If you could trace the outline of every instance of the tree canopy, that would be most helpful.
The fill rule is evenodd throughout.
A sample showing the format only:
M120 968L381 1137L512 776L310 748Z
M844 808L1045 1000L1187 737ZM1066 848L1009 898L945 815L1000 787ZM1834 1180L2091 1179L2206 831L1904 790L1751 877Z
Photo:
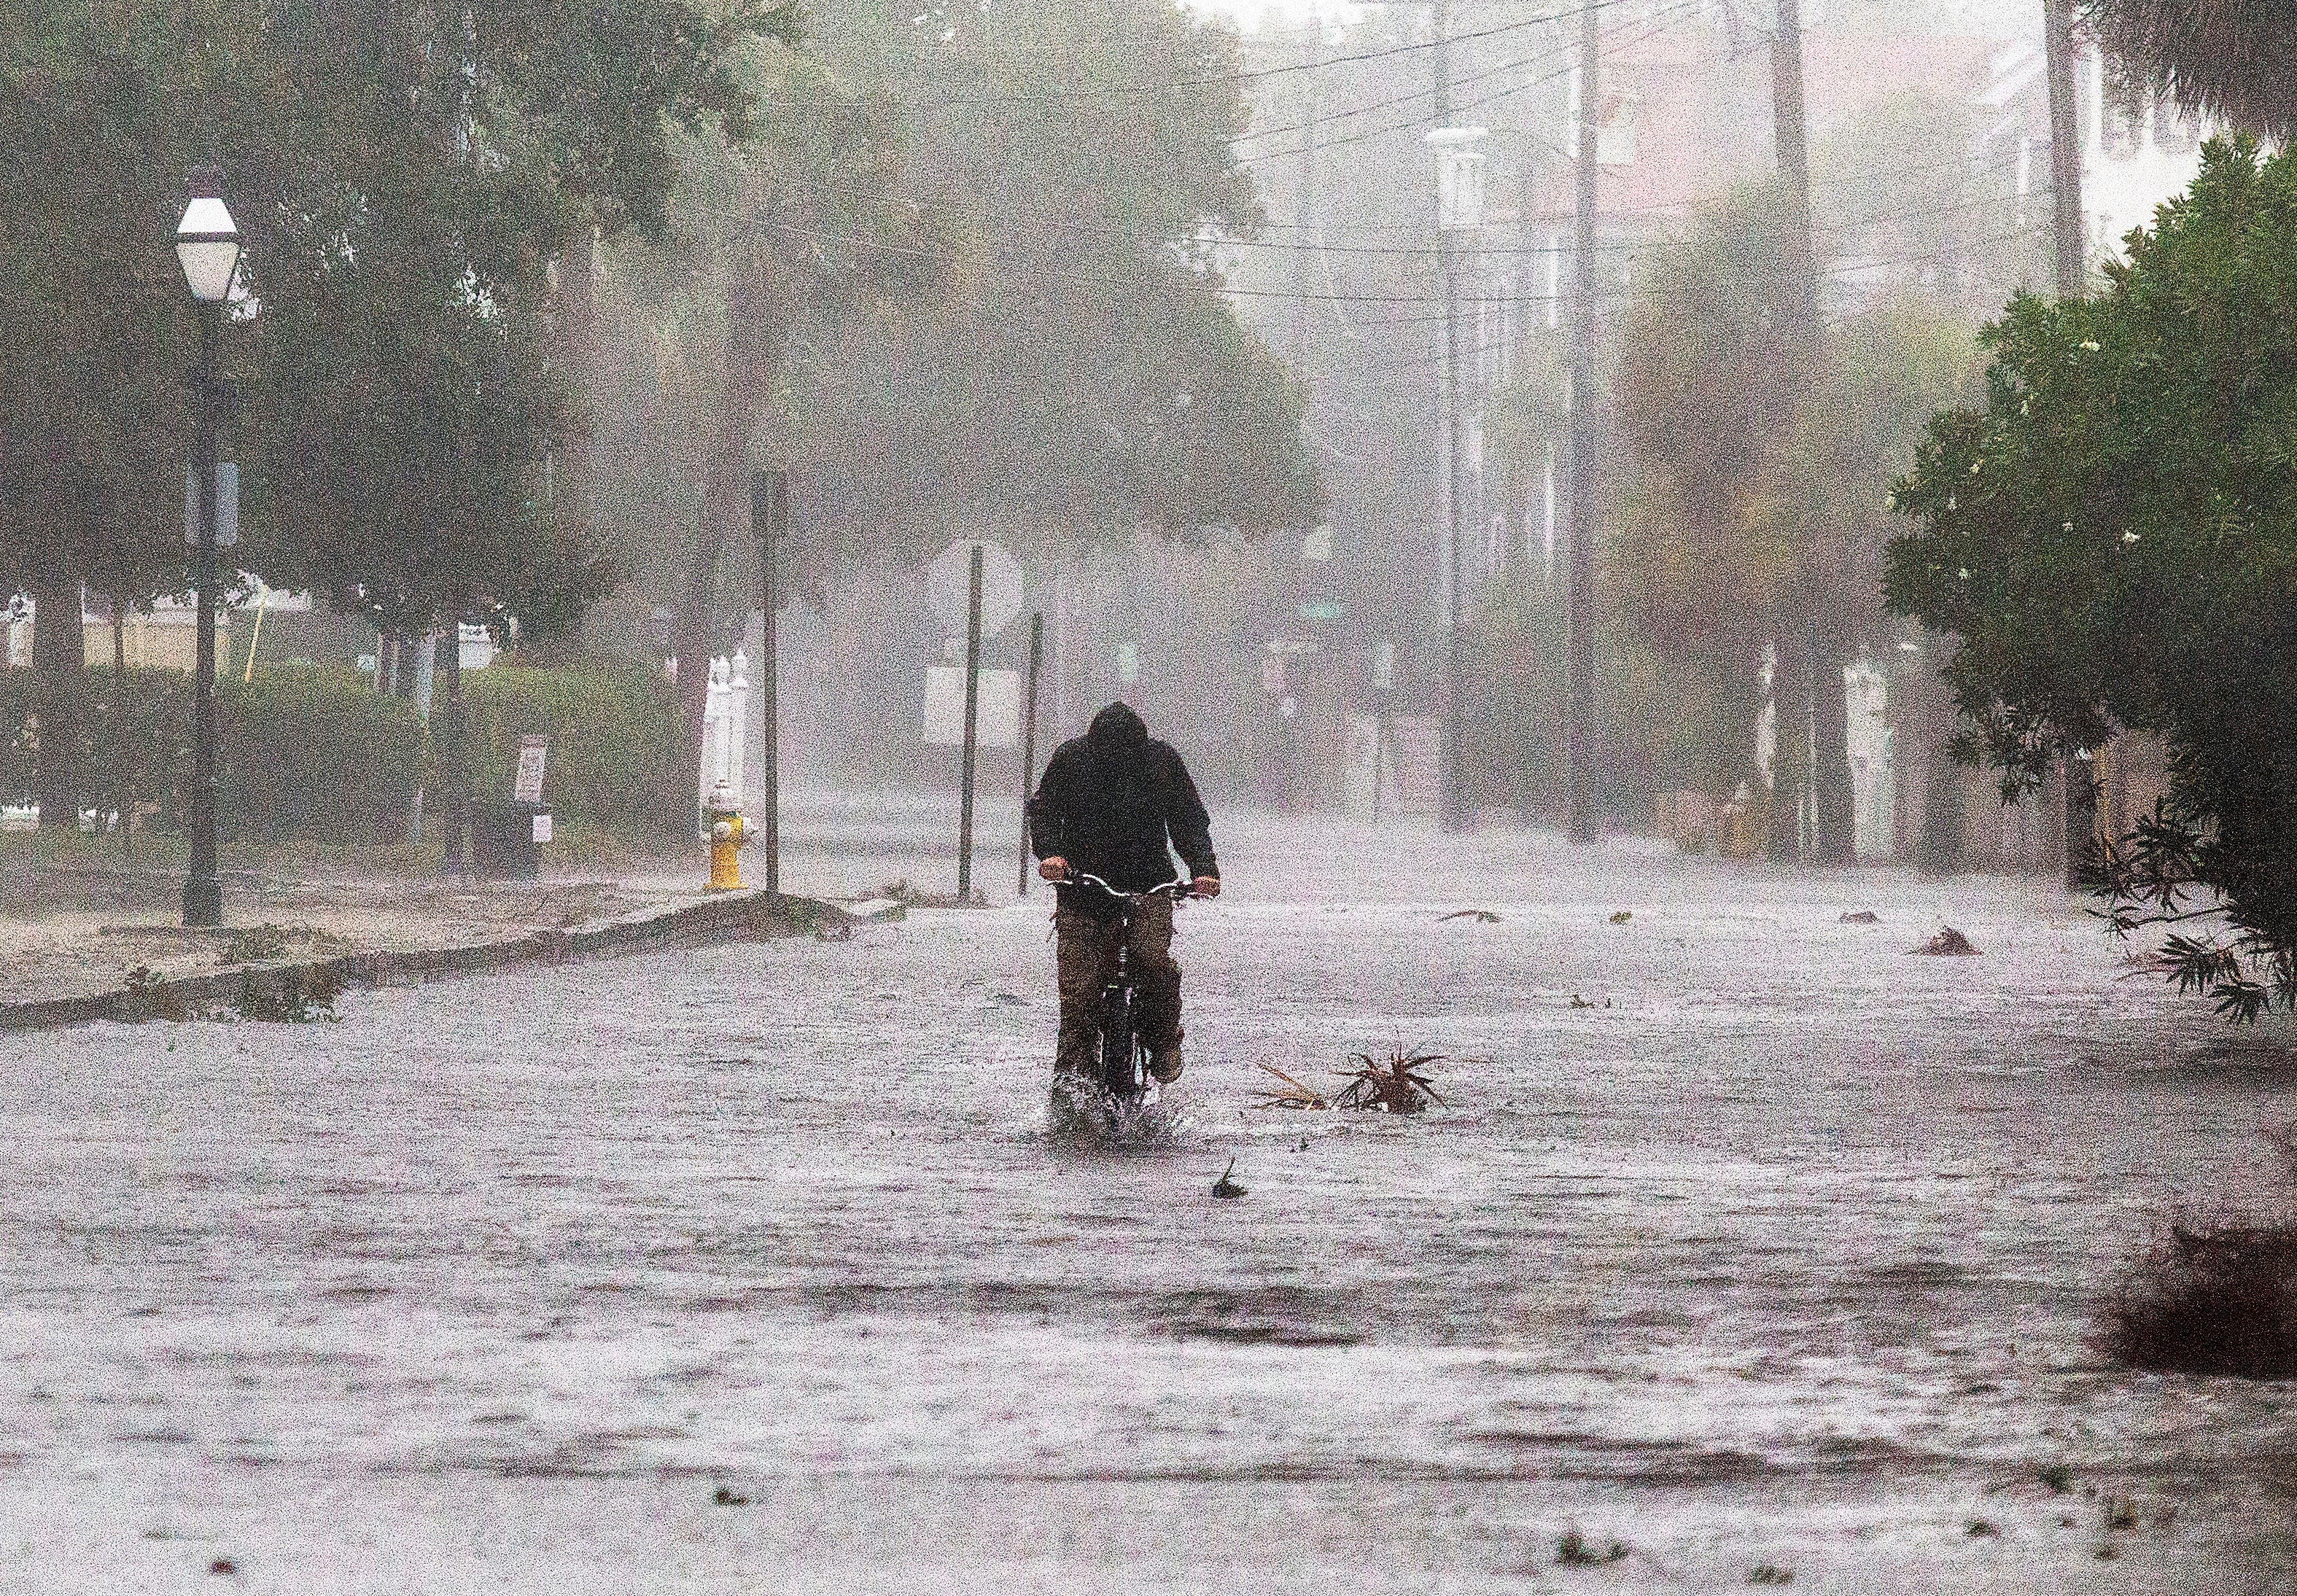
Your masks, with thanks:
M2285 0L2081 0L2081 15L2127 84L2165 95L2189 109L2215 117L2237 128L2285 140L2297 129L2297 19Z
M1966 323L1914 299L1889 299L1836 320L1815 358L1798 354L1779 295L1793 243L1770 190L1737 194L1710 215L1699 236L1661 261L1626 321L1618 386L1619 417L1635 467L1605 579L1634 635L1675 662L1683 720L1713 739L1685 772L1721 794L1752 770L1757 668L1765 648L1817 633L1830 644L1814 687L1840 695L1839 664L1881 642L1881 563L1889 528L1889 486L1909 462L1930 415L1967 386L1973 349Z
M2000 769L2006 794L2035 786L2053 766L2128 729L2157 734L2170 751L2169 791L2153 819L2100 851L2091 875L2122 928L2169 924L2166 967L2184 987L2209 990L2227 1013L2250 1018L2269 1001L2297 1008L2297 160L2220 140L2205 146L2202 171L2189 193L2164 206L2094 299L2050 302L2021 297L1983 335L1989 360L1985 406L1938 415L1897 502L1915 526L1891 542L1886 580L1892 606L1962 640L1945 673L1972 728L1964 752Z

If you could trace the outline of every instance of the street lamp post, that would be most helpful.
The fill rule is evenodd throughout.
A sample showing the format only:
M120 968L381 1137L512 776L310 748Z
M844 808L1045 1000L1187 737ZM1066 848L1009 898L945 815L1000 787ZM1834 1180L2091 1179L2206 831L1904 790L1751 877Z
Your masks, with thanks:
M216 356L220 324L238 267L242 238L221 196L222 173L208 165L190 173L188 202L175 236L176 252L201 319L201 350L196 378L197 429L193 476L197 542L197 634L193 714L194 769L191 808L191 858L184 896L184 924L188 927L217 926L222 922L220 886L217 868L216 753L214 709L219 405Z

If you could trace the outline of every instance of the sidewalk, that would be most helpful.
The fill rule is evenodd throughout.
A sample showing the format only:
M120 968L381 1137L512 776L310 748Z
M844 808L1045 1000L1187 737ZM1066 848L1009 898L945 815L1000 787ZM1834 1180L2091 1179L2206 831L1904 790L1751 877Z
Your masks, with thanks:
M250 998L326 997L345 986L466 974L515 965L801 933L834 934L846 917L830 906L757 892L715 894L659 878L626 882L577 878L477 884L373 876L292 877L226 871L225 928L191 931L180 926L179 876L70 867L15 876L0 917L0 1032L144 1012L168 1013Z

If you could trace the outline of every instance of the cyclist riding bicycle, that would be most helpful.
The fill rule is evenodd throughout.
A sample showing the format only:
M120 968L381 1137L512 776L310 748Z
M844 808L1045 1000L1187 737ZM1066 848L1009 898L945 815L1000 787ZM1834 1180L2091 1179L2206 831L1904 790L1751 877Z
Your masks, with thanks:
M1060 885L1056 917L1060 1022L1056 1069L1065 1074L1091 1075L1099 1052L1100 995L1129 934L1138 1033L1149 1052L1151 1076L1167 1085L1181 1074L1181 971L1171 952L1174 901L1165 893L1136 901L1128 917L1125 901L1069 878L1091 874L1121 893L1143 893L1172 881L1173 851L1183 860L1196 896L1217 897L1221 884L1206 811L1179 753L1151 736L1138 713L1118 702L1099 712L1083 737L1067 740L1053 753L1029 807L1031 838L1041 876Z

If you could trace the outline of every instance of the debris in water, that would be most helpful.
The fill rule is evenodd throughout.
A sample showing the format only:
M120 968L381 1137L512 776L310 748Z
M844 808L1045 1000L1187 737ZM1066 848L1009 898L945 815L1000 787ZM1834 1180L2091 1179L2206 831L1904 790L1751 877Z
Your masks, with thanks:
M211 1575L228 1576L235 1575L237 1571L235 1563L230 1558L219 1557L211 1561L209 1571Z
M1231 1180L1235 1165L1236 1159L1232 1156L1226 1169L1214 1183L1212 1189L1212 1194L1215 1198L1227 1199L1239 1198L1247 1195L1247 1189Z
M735 1507L749 1505L750 1500L746 1495L737 1493L728 1486L722 1485L715 1489L712 1500L715 1505Z
M1396 1046L1385 1059L1378 1059L1364 1052L1350 1056L1356 1068L1341 1072L1349 1082L1337 1102L1343 1108L1376 1109L1398 1115L1421 1111L1428 1099L1444 1106L1445 1101L1423 1075L1428 1065L1445 1061L1446 1056L1406 1051Z
M1439 922L1471 918L1481 924L1500 924L1501 917L1494 911L1480 909L1465 909L1439 916Z
M1781 1586L1791 1584L1794 1578L1792 1570L1766 1563L1758 1566L1750 1574L1749 1583L1755 1585Z
M1633 914L1632 910L1624 909L1614 912L1610 917L1610 923L1615 925L1625 925L1632 921Z
M1985 1518L1971 1518L1966 1525L1965 1534L1972 1538L1983 1538L1998 1537L2001 1532L1997 1525Z
M1945 927L1921 947L1912 950L1916 955L1932 957L1976 957L1980 952L1960 931L1951 927Z
M1571 1567L1587 1567L1601 1566L1623 1560L1626 1554L1625 1543L1614 1540L1600 1551L1586 1541L1579 1529L1575 1526L1567 1530L1558 1542L1557 1561L1559 1565Z
M1869 909L1844 912L1840 917L1840 924L1878 924L1881 918L1875 911Z
M1272 1065L1263 1062L1256 1065L1283 1084L1279 1090L1264 1090L1257 1107L1316 1110L1330 1108L1330 1103L1325 1097L1305 1083Z

